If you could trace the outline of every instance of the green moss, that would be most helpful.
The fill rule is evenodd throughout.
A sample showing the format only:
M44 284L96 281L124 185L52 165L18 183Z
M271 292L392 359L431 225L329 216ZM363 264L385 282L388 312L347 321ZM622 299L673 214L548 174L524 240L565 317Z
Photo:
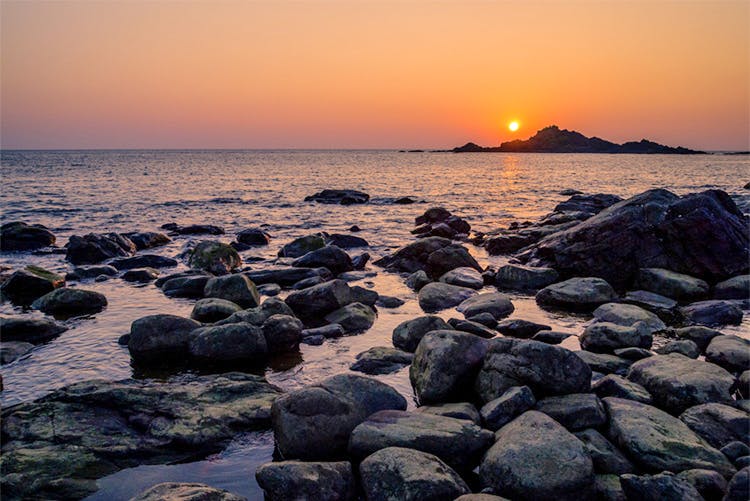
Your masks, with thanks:
M49 281L52 282L55 287L59 287L65 284L65 280L63 276L40 267L33 265L27 265L25 270L34 275Z

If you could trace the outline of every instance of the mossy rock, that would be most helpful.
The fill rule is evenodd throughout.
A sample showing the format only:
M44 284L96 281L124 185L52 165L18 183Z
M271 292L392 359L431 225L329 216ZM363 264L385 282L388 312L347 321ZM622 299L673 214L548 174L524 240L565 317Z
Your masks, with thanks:
M242 263L241 257L235 249L229 245L216 241L202 241L194 248L190 254L188 262L189 266L195 269L204 270L217 275L224 275L239 267Z

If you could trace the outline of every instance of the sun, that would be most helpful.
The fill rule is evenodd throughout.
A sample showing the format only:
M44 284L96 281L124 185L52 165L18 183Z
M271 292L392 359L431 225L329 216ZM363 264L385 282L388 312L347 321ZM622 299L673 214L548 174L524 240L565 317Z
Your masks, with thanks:
M517 121L513 121L508 124L508 126L509 130L513 132L517 131L519 128L519 124Z

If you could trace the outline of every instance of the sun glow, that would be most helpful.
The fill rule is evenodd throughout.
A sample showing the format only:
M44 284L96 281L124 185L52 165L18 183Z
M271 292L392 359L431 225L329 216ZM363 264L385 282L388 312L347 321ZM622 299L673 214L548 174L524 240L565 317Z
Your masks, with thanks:
M509 130L513 132L517 131L519 128L519 124L517 121L513 121L508 124L508 126Z

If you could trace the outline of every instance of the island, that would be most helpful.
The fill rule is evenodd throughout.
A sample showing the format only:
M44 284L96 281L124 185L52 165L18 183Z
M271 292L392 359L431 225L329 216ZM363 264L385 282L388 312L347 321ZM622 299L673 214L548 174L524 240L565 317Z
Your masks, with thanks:
M621 154L625 153L636 154L707 154L703 151L698 151L682 147L672 147L659 144L645 139L618 144L596 137L587 137L576 131L572 131L552 125L540 130L533 136L526 140L516 140L505 142L496 147L483 147L471 142L450 151L456 153L491 152L504 152L553 153L598 153Z

